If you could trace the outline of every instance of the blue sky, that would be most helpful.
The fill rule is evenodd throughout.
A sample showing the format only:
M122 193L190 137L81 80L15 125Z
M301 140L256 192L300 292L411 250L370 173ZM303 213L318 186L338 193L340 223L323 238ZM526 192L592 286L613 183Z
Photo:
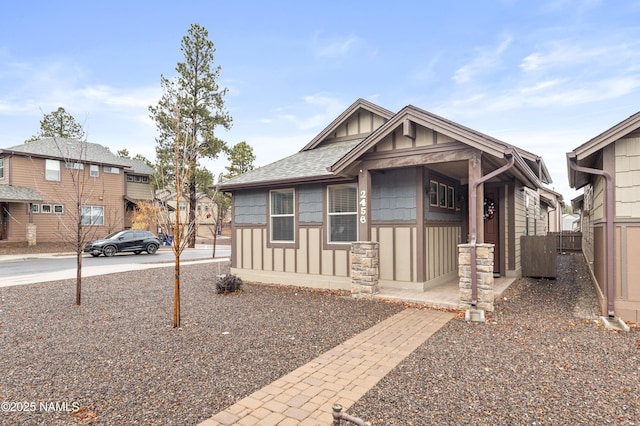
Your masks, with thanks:
M216 48L216 64L222 67L219 84L229 90L224 102L234 122L231 131L220 130L218 135L232 145L245 140L255 149L256 165L263 165L298 151L356 99L363 98L396 112L409 103L542 156L555 180L551 186L568 200L579 194L568 188L565 153L640 110L640 1L557 0L553 1L500 0L443 2L427 1L240 1L196 1L160 1L60 2L42 1L4 2L0 8L0 147L15 146L38 132L42 116L62 106L85 127L89 141L108 146L113 152L122 149L154 159L156 130L147 110L161 96L160 75L174 76L176 63L183 60L179 45L192 22L205 26ZM214 174L224 171L225 159L205 163Z

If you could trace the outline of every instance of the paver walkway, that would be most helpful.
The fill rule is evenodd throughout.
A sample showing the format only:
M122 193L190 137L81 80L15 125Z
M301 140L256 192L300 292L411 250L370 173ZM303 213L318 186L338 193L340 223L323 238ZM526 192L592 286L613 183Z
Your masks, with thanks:
M240 425L332 425L332 404L339 403L347 410L383 377L454 316L452 313L423 309L406 309L370 328L316 358L312 361L248 396L203 422L199 426Z

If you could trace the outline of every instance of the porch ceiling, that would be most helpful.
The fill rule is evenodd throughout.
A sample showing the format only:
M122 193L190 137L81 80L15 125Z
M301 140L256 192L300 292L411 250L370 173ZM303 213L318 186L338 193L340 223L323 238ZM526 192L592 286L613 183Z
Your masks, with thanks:
M445 176L453 178L461 182L467 183L468 179L468 161L452 161L454 162L443 163L439 163L429 164L428 168L437 172Z

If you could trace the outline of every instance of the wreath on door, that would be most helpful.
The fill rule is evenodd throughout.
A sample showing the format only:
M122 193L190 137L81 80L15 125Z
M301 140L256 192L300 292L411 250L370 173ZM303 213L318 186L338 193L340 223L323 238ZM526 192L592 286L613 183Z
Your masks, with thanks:
M484 201L484 220L490 220L494 218L496 210L495 202L491 199L489 198L485 198Z

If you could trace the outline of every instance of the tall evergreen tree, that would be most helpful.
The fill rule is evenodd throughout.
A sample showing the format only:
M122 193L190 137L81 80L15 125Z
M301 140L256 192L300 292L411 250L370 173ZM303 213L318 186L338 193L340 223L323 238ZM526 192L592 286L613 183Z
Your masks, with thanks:
M56 138L62 138L82 140L85 135L85 133L81 125L77 122L73 116L66 112L66 111L63 107L59 107L57 110L45 115L40 122L40 132L36 135L25 141L26 143L49 137Z
M181 50L184 55L184 62L178 62L176 67L177 75L172 80L161 75L161 84L164 93L157 105L149 107L151 117L155 120L159 133L156 150L157 164L157 172L167 181L165 186L170 186L174 178L173 171L173 143L183 138L175 138L174 129L179 128L185 138L195 142L188 156L187 167L194 171L190 176L188 187L190 210L189 223L195 223L197 180L195 171L201 158L215 159L225 147L226 143L215 135L216 127L221 126L229 130L233 121L225 108L223 99L228 90L219 87L220 66L214 66L214 43L208 39L208 30L197 24L192 24L181 43ZM171 121L171 105L175 105L174 101L177 97L182 100L180 114L181 125L177 128ZM189 244L190 248L195 246L195 232Z
M255 156L252 148L245 140L236 144L228 150L227 156L230 162L229 166L226 166L227 172L224 177L227 179L247 172L254 169L253 163L256 157Z

